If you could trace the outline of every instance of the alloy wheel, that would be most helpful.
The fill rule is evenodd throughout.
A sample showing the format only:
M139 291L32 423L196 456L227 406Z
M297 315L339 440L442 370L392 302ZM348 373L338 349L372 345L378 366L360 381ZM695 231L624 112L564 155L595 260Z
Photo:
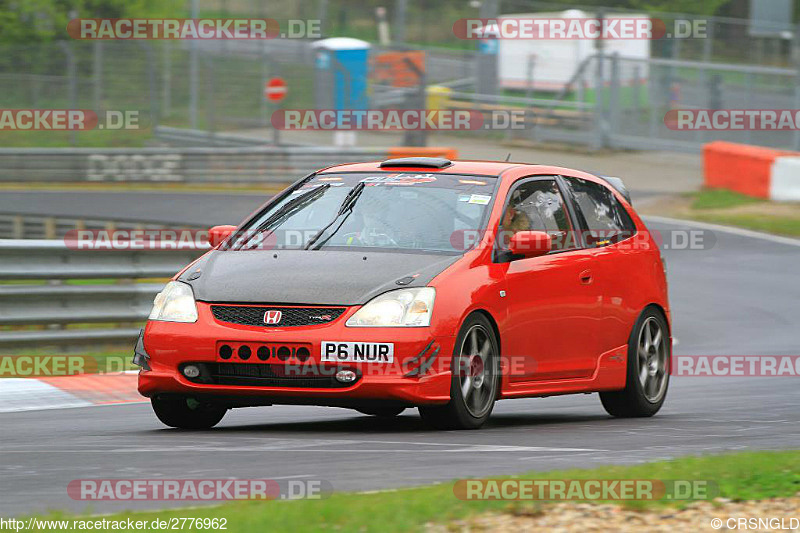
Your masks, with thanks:
M483 325L477 324L472 326L464 337L459 353L459 380L461 395L468 412L475 418L481 418L492 406L495 398L497 382L495 364L495 348L490 335Z

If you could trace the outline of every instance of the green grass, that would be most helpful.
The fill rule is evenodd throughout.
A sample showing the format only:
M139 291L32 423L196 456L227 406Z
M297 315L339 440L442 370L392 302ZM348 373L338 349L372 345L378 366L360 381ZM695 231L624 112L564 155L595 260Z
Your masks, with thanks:
M444 523L484 512L508 512L519 513L534 512L542 506L538 502L466 501L454 497L452 482L438 485L396 491L367 494L335 493L329 499L315 500L228 503L220 506L138 513L127 512L106 516L111 520L131 519L151 521L156 518L187 517L227 518L227 529L232 532L255 531L332 531L385 532L421 530L427 522ZM749 500L792 496L800 491L800 451L758 452L682 458L676 460L630 466L614 466L583 470L573 470L530 473L518 477L532 479L621 479L702 480L714 482L719 488L718 496L734 500ZM634 508L659 508L686 503L658 502L628 502L626 506ZM69 516L58 512L46 518ZM257 477L262 472L254 469L253 476Z
M693 194L693 201L691 205L691 209L720 209L734 207L754 203L763 202L764 200L725 189L705 189L701 191Z
M690 219L706 222L737 227L787 236L800 237L800 205L795 204L796 209L792 210L790 204L775 203L762 199L749 196L725 189L705 189L699 192L690 194L691 202L688 211L679 215ZM745 211L737 210L740 206L757 205L758 209Z
M699 213L691 217L699 221L723 225L734 226L759 231L781 235L800 237L800 217L768 216L757 214L707 214Z

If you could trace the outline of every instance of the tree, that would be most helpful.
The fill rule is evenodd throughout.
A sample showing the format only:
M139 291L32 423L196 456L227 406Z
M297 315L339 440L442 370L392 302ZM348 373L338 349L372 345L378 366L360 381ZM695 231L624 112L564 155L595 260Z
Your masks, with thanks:
M68 38L66 30L67 23L74 18L147 18L175 16L174 11L178 11L183 17L183 3L175 1L161 2L157 0L0 0L0 42L24 44L64 39Z
M700 1L696 0L626 0L630 8L642 11L646 13L653 12L683 13L687 14L702 15L710 16L715 14L720 8L732 0L704 0Z

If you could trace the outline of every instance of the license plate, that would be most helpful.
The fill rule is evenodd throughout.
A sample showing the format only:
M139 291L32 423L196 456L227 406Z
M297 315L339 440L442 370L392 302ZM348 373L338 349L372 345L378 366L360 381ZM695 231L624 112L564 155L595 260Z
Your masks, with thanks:
M323 341L321 345L321 351L322 361L333 362L355 362L378 363L389 363L393 362L393 355L394 347L393 343L349 342Z

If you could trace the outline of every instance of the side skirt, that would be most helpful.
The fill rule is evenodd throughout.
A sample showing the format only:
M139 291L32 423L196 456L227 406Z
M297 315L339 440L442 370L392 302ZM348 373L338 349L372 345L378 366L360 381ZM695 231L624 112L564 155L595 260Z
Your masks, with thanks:
M628 345L626 344L602 354L598 359L598 364L591 377L584 378L542 381L509 382L504 376L501 392L499 399L527 397L536 397L565 394L618 390L622 389L626 386L627 356Z

